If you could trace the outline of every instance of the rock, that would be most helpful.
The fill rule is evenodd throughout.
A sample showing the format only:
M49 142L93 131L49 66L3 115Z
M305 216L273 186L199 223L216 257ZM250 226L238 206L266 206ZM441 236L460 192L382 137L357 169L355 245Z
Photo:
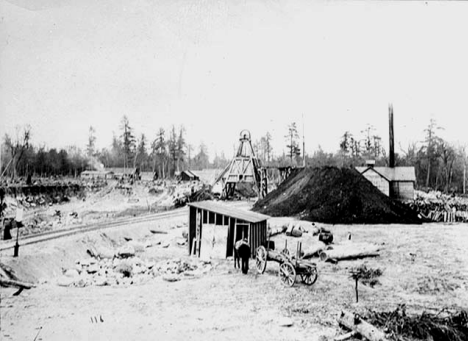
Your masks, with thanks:
M114 268L114 271L118 273L120 273L127 277L129 277L133 274L132 273L133 268L131 264L126 263L122 262Z
M68 287L72 285L74 283L75 279L64 275L64 276L59 277L57 280L57 285L64 287Z
M131 245L127 244L123 246L117 252L120 257L125 258L131 257L135 256L135 250Z
M90 264L90 259L82 259L79 264L84 267L87 266L91 265Z
M141 266L137 265L135 265L134 267L133 265L132 272L134 274L140 274L146 271L147 269Z
M102 259L113 259L115 255L114 249L113 251L112 249L105 247L102 246L97 248L97 252L98 256Z
M289 327L293 325L293 320L289 318L285 317L278 319L278 325L284 327Z
M94 284L97 286L104 286L108 285L108 283L106 278L101 276L97 276L94 281Z
M67 277L74 278L79 276L79 274L78 270L74 269L68 269L65 273L64 275Z
M141 259L142 258L136 257L132 258L131 261L132 265L140 265L144 263Z
M86 270L89 274L92 274L97 272L101 269L100 268L98 264L93 264L89 266Z
M177 244L181 246L186 245L187 242L186 239L177 239Z
M209 265L205 267L202 271L203 273L207 273L207 272L211 271L212 267L213 266Z
M134 248L135 253L136 252L140 252L144 251L145 247L146 246L142 243L137 241L132 241L127 244Z
M146 240L144 243L144 248L149 248L153 246L153 244L150 240Z
M188 233L185 229L182 233L182 237L185 239L189 238L188 237Z
M175 282L180 280L180 277L178 275L170 274L166 274L162 276L162 279L169 282Z
M161 242L161 247L166 248L168 248L170 244L169 242L163 242L162 244Z

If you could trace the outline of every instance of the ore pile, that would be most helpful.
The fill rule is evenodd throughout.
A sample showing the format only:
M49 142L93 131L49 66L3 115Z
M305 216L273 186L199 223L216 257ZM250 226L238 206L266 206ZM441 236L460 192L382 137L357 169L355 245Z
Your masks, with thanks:
M421 223L416 212L412 210L407 206L386 196L355 170L350 168L324 167L320 168L305 168L291 174L278 188L256 203L252 210L273 216L298 216L299 219L334 224L389 224L393 223L406 224L414 224Z

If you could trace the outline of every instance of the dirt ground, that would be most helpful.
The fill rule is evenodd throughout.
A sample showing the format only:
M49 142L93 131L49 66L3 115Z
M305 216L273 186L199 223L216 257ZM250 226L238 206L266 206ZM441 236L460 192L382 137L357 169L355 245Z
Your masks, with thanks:
M8 340L208 340L256 340L260 338L274 340L326 340L342 333L335 320L342 308L363 313L366 309L393 310L399 304L407 304L407 312L437 311L444 307L467 307L468 303L468 230L464 224L424 224L420 225L324 225L333 232L337 243L345 239L348 232L352 232L352 242L384 243L380 257L354 261L344 261L334 265L316 260L319 271L318 281L310 288L299 282L291 288L285 286L279 281L277 263L269 262L265 274L257 275L251 260L249 275L242 275L233 265L231 260L213 260L211 271L199 276L183 278L176 282L166 282L160 276L139 285L117 286L60 287L55 283L63 269L72 266L78 258L86 257L86 242L99 240L101 232L92 232L85 236L76 236L21 248L19 258L13 259L10 250L3 252L1 261L16 268L20 278L37 280L37 287L13 297L15 290L2 288L0 294L1 340ZM152 223L137 224L106 231L107 235L120 242L126 237L140 240L161 238L171 243L166 249L156 245L148 248L139 256L154 259L189 259L187 247L175 244L185 227L175 227L187 221L185 216ZM360 302L355 304L354 283L349 277L349 268L362 264L383 270L379 285L374 288L359 285ZM278 248L283 248L286 238L291 252L295 251L298 238L280 235L273 238ZM152 235L148 228L161 230L168 233ZM303 236L303 247L316 237ZM287 218L272 218L272 224L284 222Z

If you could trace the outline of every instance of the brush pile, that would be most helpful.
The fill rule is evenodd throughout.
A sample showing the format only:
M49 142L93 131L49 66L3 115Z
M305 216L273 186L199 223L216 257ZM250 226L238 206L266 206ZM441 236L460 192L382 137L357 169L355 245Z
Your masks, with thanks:
M389 312L378 312L370 311L367 317L367 321L389 333L391 340L422 340L445 341L463 341L468 340L468 312L463 310L459 311L451 311L444 309L436 314L431 314L423 312L420 316L410 316L406 314L406 309L405 305L400 305L396 310Z

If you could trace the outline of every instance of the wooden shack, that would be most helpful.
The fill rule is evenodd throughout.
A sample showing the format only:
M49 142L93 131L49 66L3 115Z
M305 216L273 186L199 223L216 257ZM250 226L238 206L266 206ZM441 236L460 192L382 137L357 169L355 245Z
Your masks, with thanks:
M200 180L198 176L196 174L189 170L185 170L180 173L179 177L181 181L198 181Z
M86 170L88 171L83 171L80 175L81 179L94 180L100 179L104 179L105 180L110 179L113 177L113 173L109 171L94 171Z
M267 237L267 220L269 216L228 206L221 203L210 201L203 201L201 202L189 203L189 215L188 250L190 255L196 255L203 258L226 258L234 255L234 243L240 239L246 238L251 248L251 256L254 257L256 248L266 243Z
M356 167L356 170L360 173L382 192L392 198L399 200L410 200L414 199L414 189L416 180L414 167L375 167L371 164L366 167Z

